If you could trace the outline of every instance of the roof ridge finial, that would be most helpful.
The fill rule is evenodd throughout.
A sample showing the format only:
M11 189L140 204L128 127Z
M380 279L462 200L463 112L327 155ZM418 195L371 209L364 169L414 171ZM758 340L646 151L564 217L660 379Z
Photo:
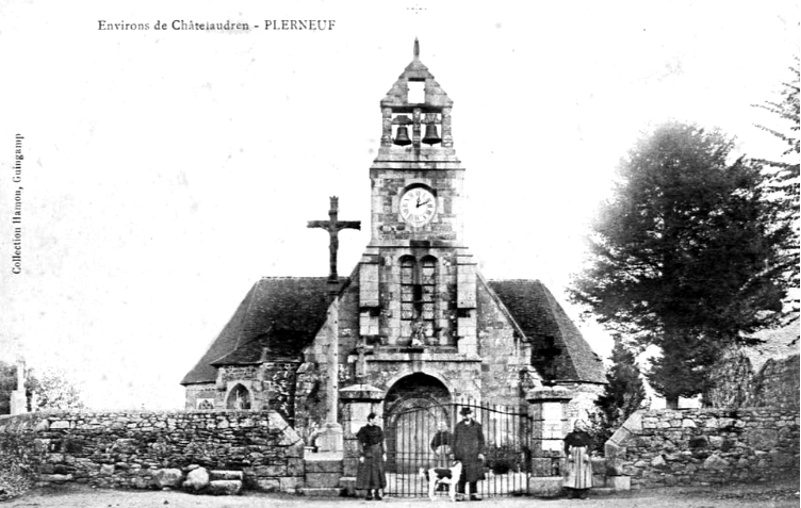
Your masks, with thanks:
M419 42L417 38L415 38L413 52L414 60L418 60L419 58L420 51Z

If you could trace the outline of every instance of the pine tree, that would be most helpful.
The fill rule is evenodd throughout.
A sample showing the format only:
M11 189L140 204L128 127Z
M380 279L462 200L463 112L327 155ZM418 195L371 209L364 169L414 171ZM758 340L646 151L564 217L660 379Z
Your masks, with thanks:
M789 68L791 81L784 83L779 102L769 101L755 106L773 114L778 125L774 128L759 124L757 127L779 139L785 146L785 150L774 159L757 159L767 167L769 178L766 186L777 208L776 215L777 222L790 225L793 235L786 240L784 264L789 277L794 280L796 288L801 287L801 235L798 230L801 225L801 140L798 133L801 126L801 102L799 98L801 79L801 64L796 56L794 65ZM797 316L799 305L798 293L788 301L788 314Z
M606 375L606 384L602 395L596 400L595 404L598 410L593 431L596 448L602 450L603 445L620 426L636 411L644 408L647 402L647 396L639 368L633 351L625 346L620 338L616 336L611 358L612 364Z
M661 356L655 359L649 379L656 390L666 397L669 407L675 407L680 396L693 396L706 388L709 369L724 348L763 328L780 324L781 302L790 286L782 254L792 233L786 223L777 222L777 208L764 198L764 178L759 166L742 157L732 161L733 141L716 130L707 131L694 125L666 123L641 140L621 162L618 181L611 199L605 204L591 234L588 267L573 280L570 299L589 308L601 323L618 333L635 338L642 347L653 345L661 349Z

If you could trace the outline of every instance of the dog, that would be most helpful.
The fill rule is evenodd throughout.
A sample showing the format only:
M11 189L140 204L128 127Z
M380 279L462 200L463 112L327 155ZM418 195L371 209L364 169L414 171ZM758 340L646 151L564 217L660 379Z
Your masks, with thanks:
M436 467L428 469L420 468L420 476L425 479L428 483L429 498L433 501L436 499L435 494L438 486L447 484L449 496L452 502L456 502L456 487L462 474L462 463L454 460L449 468L444 468Z

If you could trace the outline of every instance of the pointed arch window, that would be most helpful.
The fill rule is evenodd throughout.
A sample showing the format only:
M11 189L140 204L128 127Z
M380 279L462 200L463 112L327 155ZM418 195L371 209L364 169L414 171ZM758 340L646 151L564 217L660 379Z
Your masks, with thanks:
M237 384L229 393L226 406L230 410L247 410L251 409L251 396L249 390L241 384Z

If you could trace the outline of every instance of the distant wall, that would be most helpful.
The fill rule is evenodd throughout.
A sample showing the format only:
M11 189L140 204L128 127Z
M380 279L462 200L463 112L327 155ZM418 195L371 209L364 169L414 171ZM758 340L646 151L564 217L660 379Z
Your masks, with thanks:
M630 476L632 488L643 488L682 485L706 485L740 481L760 481L786 476L799 477L799 412L795 410L749 408L745 409L703 409L638 411L628 419L606 444L607 474Z
M34 413L0 418L0 461L20 461L32 470L38 482L51 483L77 482L102 487L150 489L155 473L161 469L172 468L184 470L194 464L211 469L243 471L246 488L269 491L274 490L291 491L302 484L304 474L303 441L276 411L209 411L205 412L172 412Z
M712 372L711 378L716 384L704 397L714 407L724 408L743 407L769 407L785 409L799 409L799 354L795 354L767 359L764 363L754 365L747 349L743 348L730 351Z
M754 377L749 400L745 405L755 407L772 407L784 409L799 409L799 382L800 378L799 361L799 354L780 359L769 359Z

